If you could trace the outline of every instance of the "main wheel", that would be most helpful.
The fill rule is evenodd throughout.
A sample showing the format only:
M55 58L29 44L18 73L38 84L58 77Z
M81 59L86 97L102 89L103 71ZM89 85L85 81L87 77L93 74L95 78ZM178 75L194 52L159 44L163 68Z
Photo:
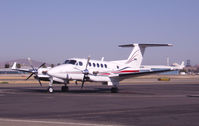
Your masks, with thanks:
M48 91L50 92L48 93L53 93L53 88L51 87L49 87Z
M118 93L118 88L116 87L112 87L111 89L111 93Z
M68 92L68 86L62 86L61 89L62 92Z

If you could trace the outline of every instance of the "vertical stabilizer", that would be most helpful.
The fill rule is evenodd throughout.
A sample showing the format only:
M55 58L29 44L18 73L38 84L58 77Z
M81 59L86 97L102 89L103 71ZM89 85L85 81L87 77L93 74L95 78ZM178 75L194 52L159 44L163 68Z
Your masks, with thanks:
M142 62L145 49L146 48L140 48L139 44L133 44L134 47L131 53L125 63L125 64L129 64L129 65L134 67L139 68Z
M12 70L16 70L17 68L17 63L15 61L12 67Z
M173 46L170 44L129 44L127 45L119 45L119 47L134 47L131 53L125 63L126 64L129 66L137 68L140 68L143 58L146 46L147 47L151 47L166 46Z

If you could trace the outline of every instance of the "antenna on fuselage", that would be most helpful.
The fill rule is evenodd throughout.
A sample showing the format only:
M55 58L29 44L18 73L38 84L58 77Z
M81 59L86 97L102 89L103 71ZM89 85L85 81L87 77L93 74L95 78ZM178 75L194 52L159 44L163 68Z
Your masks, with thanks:
M104 61L104 57L103 58L102 56L101 61Z

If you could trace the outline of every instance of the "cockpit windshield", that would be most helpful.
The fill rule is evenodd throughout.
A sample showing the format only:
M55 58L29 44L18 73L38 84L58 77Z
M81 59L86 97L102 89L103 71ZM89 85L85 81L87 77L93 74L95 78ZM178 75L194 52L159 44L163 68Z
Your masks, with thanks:
M66 64L71 64L76 65L74 64L78 61L74 60L67 60L63 63Z

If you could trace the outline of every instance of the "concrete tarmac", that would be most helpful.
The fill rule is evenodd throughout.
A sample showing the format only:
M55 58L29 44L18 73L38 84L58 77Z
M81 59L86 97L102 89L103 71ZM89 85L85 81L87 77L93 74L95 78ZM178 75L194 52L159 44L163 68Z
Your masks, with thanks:
M108 126L106 125L115 126L115 125L122 126L198 126L199 122L199 79L191 80L174 80L170 82L159 82L155 80L145 79L143 82L139 80L132 82L122 83L119 88L119 93L110 93L110 87L100 85L95 83L85 84L85 88L81 90L80 86L73 85L69 85L70 91L66 93L60 91L60 86L55 86L55 92L51 94L47 92L47 84L40 88L39 85L33 84L0 84L0 126L56 126Z

